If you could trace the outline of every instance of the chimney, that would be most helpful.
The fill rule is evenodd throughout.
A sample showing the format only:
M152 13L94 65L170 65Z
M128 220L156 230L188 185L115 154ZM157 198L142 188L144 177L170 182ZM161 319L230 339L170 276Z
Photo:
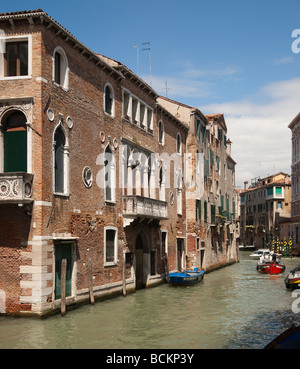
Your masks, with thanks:
M244 190L248 190L248 181L245 181L244 184Z

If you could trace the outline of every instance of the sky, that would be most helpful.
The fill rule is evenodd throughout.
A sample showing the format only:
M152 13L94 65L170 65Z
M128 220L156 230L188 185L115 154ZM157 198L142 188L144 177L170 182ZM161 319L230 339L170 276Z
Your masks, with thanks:
M236 163L236 186L243 188L244 182L259 177L264 177L279 172L291 173L291 131L287 126L300 111L300 7L300 2L296 0L168 0L112 0L58 1L13 0L0 3L0 13L27 10L42 9L93 51L120 61L146 81L161 95L199 109L205 114L223 113L228 131L227 136L232 142L232 157Z

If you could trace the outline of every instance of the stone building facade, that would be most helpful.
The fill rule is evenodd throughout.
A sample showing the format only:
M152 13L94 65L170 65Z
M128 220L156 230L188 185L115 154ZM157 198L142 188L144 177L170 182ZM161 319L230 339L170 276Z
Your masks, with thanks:
M227 130L223 116L205 117L200 111L188 109L192 120L187 120L171 111L152 88L123 64L90 50L47 14L41 10L0 14L0 29L5 32L5 53L0 54L0 291L0 314L31 315L42 316L59 310L61 302L61 261L67 259L66 284L66 304L71 305L89 301L90 283L96 299L162 283L169 271L195 266L209 269L235 260L234 211L232 191L234 180L234 162L228 153L229 141L224 138ZM196 117L200 118L202 136L195 138ZM224 222L217 224L218 208L226 213ZM194 155L197 151L201 154L197 163ZM209 169L207 173L207 161L211 159ZM218 129L222 131L222 140L218 134ZM197 191L192 191L192 186L198 187Z

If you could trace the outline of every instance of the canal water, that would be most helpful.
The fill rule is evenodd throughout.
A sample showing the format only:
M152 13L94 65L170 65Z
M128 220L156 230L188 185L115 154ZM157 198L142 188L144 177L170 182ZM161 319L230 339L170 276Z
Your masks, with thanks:
M292 304L297 302L297 297L293 297L291 292L285 288L284 279L289 270L300 264L300 258L282 259L287 267L283 275L261 275L256 270L256 261L249 259L250 251L240 251L240 263L206 274L203 281L192 287L172 287L166 284L150 289L140 290L136 293L98 302L94 305L85 305L69 312L63 317L59 314L45 319L27 318L0 317L0 349L8 348L21 349L25 348L40 349L90 349L215 349L262 348L279 334L294 324L300 325L300 313L292 312Z

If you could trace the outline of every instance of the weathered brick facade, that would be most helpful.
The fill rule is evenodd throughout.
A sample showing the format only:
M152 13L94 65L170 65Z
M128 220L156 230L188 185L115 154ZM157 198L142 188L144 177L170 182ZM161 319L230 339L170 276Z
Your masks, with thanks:
M60 263L62 258L67 258L67 305L89 301L89 260L92 265L93 289L96 299L123 291L125 274L126 292L165 281L167 271L199 265L199 254L205 249L210 230L190 219L189 212L195 213L195 199L186 196L185 165L186 153L196 149L190 142L194 134L189 125L165 107L154 90L121 63L90 51L66 30L40 9L36 11L4 14L0 15L0 28L5 32L7 52L0 61L0 124L0 313L43 315L60 309ZM10 137L27 137L22 143L26 151L25 170L14 163L15 151L10 151L13 144ZM216 254L214 260L200 263L208 269L215 264L227 264L233 257L220 259ZM202 248L196 247L194 233L202 240ZM28 51L25 61L20 51L24 44ZM15 47L16 55L10 50ZM23 132L18 136L14 131Z

